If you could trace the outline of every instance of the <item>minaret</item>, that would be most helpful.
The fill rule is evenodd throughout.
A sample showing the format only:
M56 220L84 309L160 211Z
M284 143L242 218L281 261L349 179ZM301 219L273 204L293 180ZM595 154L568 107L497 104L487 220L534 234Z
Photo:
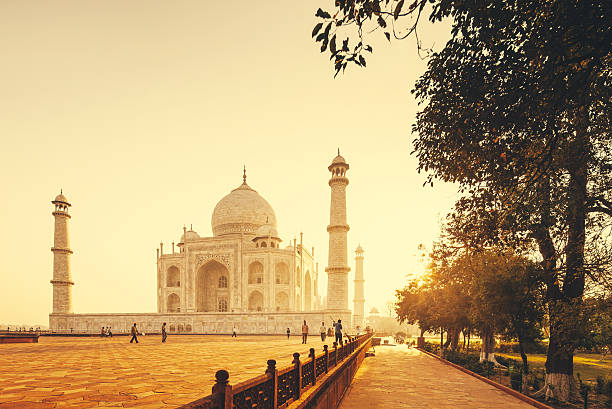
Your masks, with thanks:
M332 175L329 184L331 188L330 223L327 229L329 237L328 265L325 270L328 274L327 301L327 310L349 312L348 307L348 273L350 269L347 263L347 233L349 229L346 213L346 187L349 182L345 172L350 168L344 159L340 154L338 149L338 156L333 159L332 163L328 168ZM345 328L349 327L351 323L345 322Z
M365 300L364 295L364 276L363 267L364 251L360 245L356 248L355 267L354 292L353 327L358 327L363 328L364 320L364 304Z
M51 250L54 256L53 265L53 279L50 281L53 286L53 314L69 314L73 313L72 304L72 286L75 283L71 280L70 265L70 256L72 252L69 247L68 221L71 217L67 210L71 205L61 192L52 202L55 207L52 213L55 219L54 240L54 245Z

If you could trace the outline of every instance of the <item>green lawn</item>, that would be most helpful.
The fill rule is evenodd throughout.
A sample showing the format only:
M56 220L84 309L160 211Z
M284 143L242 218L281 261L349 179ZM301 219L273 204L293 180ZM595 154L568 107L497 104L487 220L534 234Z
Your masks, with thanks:
M601 361L601 354L578 353L574 355L574 375L580 373L581 378L584 380L594 381L599 376L612 378L612 358L608 355L604 361ZM546 359L546 354L528 354L528 363L531 370L543 370ZM520 353L496 353L499 355L521 361Z

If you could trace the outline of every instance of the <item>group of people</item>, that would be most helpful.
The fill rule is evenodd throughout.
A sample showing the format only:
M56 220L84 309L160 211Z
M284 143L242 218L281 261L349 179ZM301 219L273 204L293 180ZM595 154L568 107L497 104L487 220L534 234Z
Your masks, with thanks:
M111 339L113 335L112 332L110 325L109 327L102 327L100 336L103 337L111 337Z
M321 341L325 341L327 336L335 335L335 340L339 345L343 345L343 336L341 319L336 322L334 320L332 326L328 329L323 321L321 324L320 331ZM135 322L131 328L131 336L130 343L138 343L138 335L145 335L137 329L137 325ZM309 330L306 320L304 320L302 326L302 344L306 344L308 336ZM161 326L162 343L165 343L167 338L166 323L165 321ZM102 326L101 334L102 338L108 336L112 337L111 327L106 328ZM237 329L235 324L232 329L232 338L237 337ZM291 332L289 327L287 328L286 333L289 340Z
M325 341L326 337L329 336L335 335L335 341L340 345L344 344L342 340L343 337L341 320L339 318L338 322L334 321L331 327L327 329L324 322L321 323L320 330L321 341ZM304 320L302 326L302 344L306 344L309 330L306 320ZM291 329L287 328L287 334L288 340L290 335L290 330Z

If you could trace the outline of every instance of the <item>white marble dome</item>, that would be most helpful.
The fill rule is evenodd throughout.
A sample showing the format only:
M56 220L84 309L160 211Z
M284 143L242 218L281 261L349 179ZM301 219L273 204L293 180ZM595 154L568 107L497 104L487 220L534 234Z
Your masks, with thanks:
M262 197L257 192L247 185L245 180L243 184L221 199L216 205L212 215L212 228L214 236L220 236L235 233L255 234L258 228L266 224L270 224L276 231L276 217L274 211L268 202Z

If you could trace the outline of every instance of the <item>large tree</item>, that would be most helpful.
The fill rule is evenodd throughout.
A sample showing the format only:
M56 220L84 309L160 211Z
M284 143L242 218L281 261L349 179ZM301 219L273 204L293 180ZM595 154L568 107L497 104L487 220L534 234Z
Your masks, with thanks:
M417 82L414 93L423 107L413 128L418 135L414 143L420 171L428 172L431 184L436 179L458 183L465 195L458 208L460 220L468 220L464 235L473 240L484 230L492 233L488 238L504 243L534 244L541 256L550 320L550 341L546 364L546 389L560 399L568 400L573 389L573 353L581 330L574 325L581 312L585 284L589 274L596 278L589 262L590 239L608 224L612 215L612 175L610 126L612 119L612 9L608 3L595 0L507 1L419 0L407 5L403 0L337 0L334 12L316 11L324 21L312 31L324 51L329 51L337 73L351 62L365 67L364 52L373 50L367 40L368 25L377 24L388 39L416 33L419 19L431 2L430 20L452 19L452 37L441 51L430 56L427 72ZM357 30L337 44L336 37L351 26Z

